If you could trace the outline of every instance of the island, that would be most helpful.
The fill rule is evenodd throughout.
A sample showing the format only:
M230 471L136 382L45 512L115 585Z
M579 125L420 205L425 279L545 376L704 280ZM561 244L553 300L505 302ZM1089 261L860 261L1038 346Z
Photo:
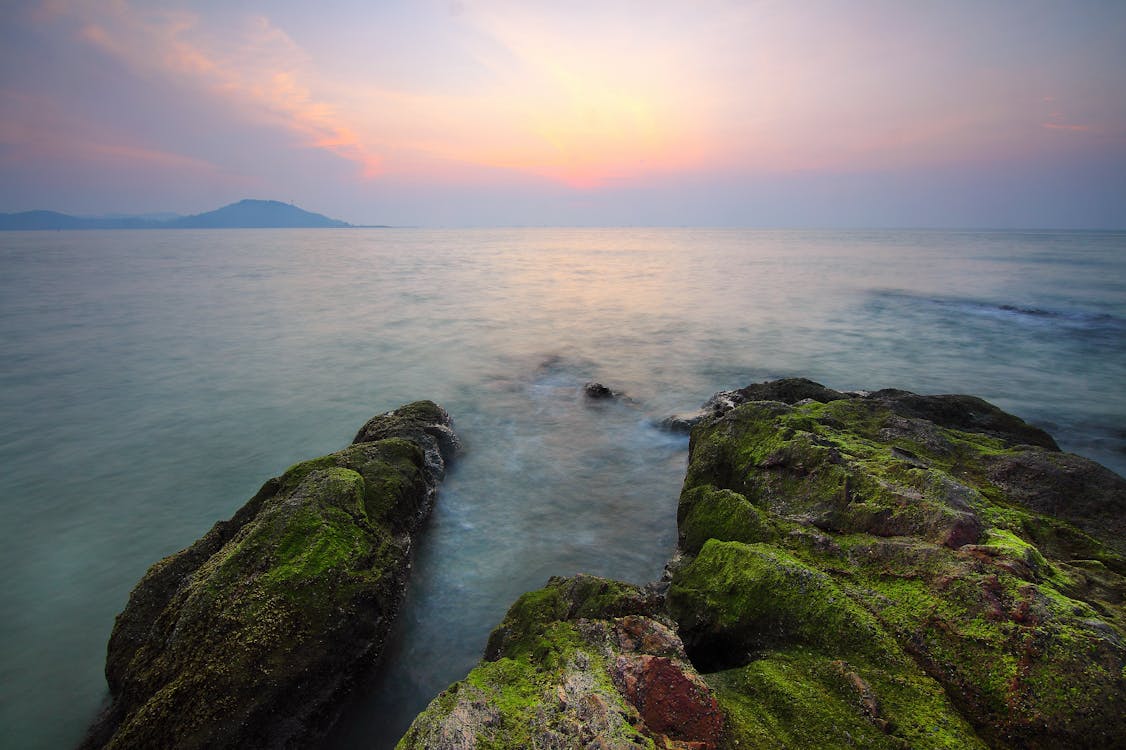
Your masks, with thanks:
M304 210L293 205L271 200L244 199L212 211L194 215L165 218L121 217L103 218L77 217L57 212L40 210L0 215L0 230L63 230L86 229L202 229L271 228L350 228L348 223Z

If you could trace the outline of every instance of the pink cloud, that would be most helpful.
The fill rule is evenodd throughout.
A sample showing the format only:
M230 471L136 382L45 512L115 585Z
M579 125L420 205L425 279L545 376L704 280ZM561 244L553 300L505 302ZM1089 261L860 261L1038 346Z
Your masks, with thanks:
M328 102L317 99L309 87L301 83L301 70L308 57L285 33L260 16L232 31L201 28L198 17L188 13L139 10L120 0L87 3L72 11L81 17L80 38L128 65L136 74L144 77L164 76L219 96L232 110L286 129L299 136L305 146L321 149L359 165L365 179L381 173L381 158L361 141L356 132Z
M1080 132L1091 132L1094 130L1091 126L1079 124L1070 124L1051 122L1044 122L1041 127L1045 129L1057 131Z
M132 173L161 173L174 176L178 182L188 175L205 184L239 186L250 184L250 178L207 160L165 150L142 143L132 142L130 134L76 118L57 102L46 96L0 89L0 110L10 114L0 120L0 145L4 145L4 165L11 167L49 164L88 165L104 175Z

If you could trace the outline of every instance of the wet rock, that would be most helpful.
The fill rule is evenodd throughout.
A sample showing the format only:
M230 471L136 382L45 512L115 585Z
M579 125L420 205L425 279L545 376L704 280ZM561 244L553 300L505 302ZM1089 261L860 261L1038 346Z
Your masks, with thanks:
M904 419L898 427L910 429L911 420L920 420L943 427L980 433L1000 438L1010 445L1028 444L1056 451L1060 448L1048 433L1020 419L977 397L964 395L919 395L907 391L892 389L841 392L804 378L786 378L749 385L741 389L717 392L698 411L670 416L659 423L663 428L676 432L687 432L704 419L719 416L744 403L759 401L775 401L795 406L806 401L825 403L847 399L862 399L876 403Z
M616 394L609 387L597 382L587 382L583 387L584 394L588 399L599 400L606 400L615 398Z
M416 402L371 420L348 449L295 465L269 482L228 521L220 522L194 545L153 565L132 592L126 608L117 618L107 650L106 675L112 702L90 730L81 747L272 748L304 746L325 733L335 719L341 697L355 676L377 658L404 594L412 534L429 511L437 481L456 445L447 413L432 402Z
M696 425L706 420L723 414L744 401L735 391L724 391L714 394L699 410L675 414L655 422L659 428L670 432L682 434L689 434Z
M657 427L665 431L680 434L689 434L693 427L709 415L702 411L698 411L671 415L656 422Z
M420 401L405 405L395 410L374 417L361 428L353 440L353 444L372 442L393 437L410 440L423 448L425 455L425 468L431 482L435 484L443 478L446 465L461 448L459 439L453 430L450 417L441 407L430 401Z
M1022 451L988 457L986 463L986 474L990 482L1003 490L1009 498L1035 511L1068 521L1089 534L1101 537L1102 541L1120 554L1126 555L1126 484L1120 476L1093 461L1073 454L1032 451Z
M671 415L656 423L660 428L670 432L688 434L696 425L705 420L719 416L744 403L752 401L775 401L791 404L806 400L822 402L848 397L847 395L833 390L807 379L801 378L790 378L749 385L742 389L717 392L696 411Z
M808 381L759 385L717 395L718 408L694 427L678 515L682 557L671 568L667 599L690 658L711 688L726 719L725 747L795 746L1073 748L1126 746L1126 726L1120 720L1126 662L1126 564L1121 556L1126 520L1126 480L1088 460L1060 452L1050 436L978 398L957 395L923 396L895 390L838 394Z
M966 395L936 395L924 396L900 390L886 389L867 394L863 398L882 405L898 415L911 419L921 419L941 427L983 434L999 438L1011 445L1032 445L1058 452L1059 447L1051 436L1044 431L1026 423L1018 417L1007 413L982 399Z
M682 497L678 509L678 513L681 549L691 554L696 554L706 541L712 538L750 543L774 540L778 532L765 512L742 495L729 489L719 489L709 484L689 490Z
M464 679L443 692L415 720L398 747L404 749L445 750L464 747L613 748L647 747L711 750L720 746L724 724L711 690L687 660L681 643L662 613L662 602L652 589L586 576L551 579L545 588L521 596L491 636L485 659Z
M704 680L681 659L643 654L622 654L617 656L611 670L615 685L628 702L636 708L648 732L668 737L690 738L712 748L718 744L723 728L723 721L715 699Z
M805 378L786 378L749 385L732 392L720 392L730 399L730 394L736 394L737 399L736 404L752 401L778 401L788 404L795 404L801 401L808 400L824 403L845 398L846 394L826 387L821 384Z
M663 616L663 599L653 587L643 587L587 575L568 577L552 577L544 589L526 594L511 608L502 622L490 635L484 654L486 660L495 661L543 627L543 621L604 620L636 615L659 619Z

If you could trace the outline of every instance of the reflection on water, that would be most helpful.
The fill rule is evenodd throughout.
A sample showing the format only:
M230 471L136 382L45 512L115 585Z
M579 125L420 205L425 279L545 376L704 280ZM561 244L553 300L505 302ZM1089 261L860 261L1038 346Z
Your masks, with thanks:
M591 572L640 582L657 577L675 541L675 504L685 457L685 440L653 430L650 420L693 408L716 390L783 375L804 375L840 389L889 387L979 394L1054 431L1061 443L1123 470L1126 354L1126 235L1109 233L804 232L724 230L540 230L282 230L3 233L0 238L0 459L5 469L0 547L4 617L0 622L0 724L13 747L48 748L73 745L104 695L103 651L114 617L148 564L192 542L290 463L343 447L367 417L413 399L431 397L449 408L467 449L449 477L419 548L409 598L387 658L388 674L357 698L334 742L340 746L386 740L438 689L468 670L514 596L556 574ZM627 393L630 401L592 404L581 396L588 379Z

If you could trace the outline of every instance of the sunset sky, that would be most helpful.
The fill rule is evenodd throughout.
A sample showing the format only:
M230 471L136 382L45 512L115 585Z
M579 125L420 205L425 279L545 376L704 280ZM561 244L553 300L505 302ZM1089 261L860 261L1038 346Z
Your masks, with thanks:
M867 1L526 2L499 0L383 2L44 0L6 5L0 31L0 213L45 208L80 214L204 211L246 197L282 200L354 223L437 226L488 225L623 225L866 226L1126 228L1126 2L1003 0Z

